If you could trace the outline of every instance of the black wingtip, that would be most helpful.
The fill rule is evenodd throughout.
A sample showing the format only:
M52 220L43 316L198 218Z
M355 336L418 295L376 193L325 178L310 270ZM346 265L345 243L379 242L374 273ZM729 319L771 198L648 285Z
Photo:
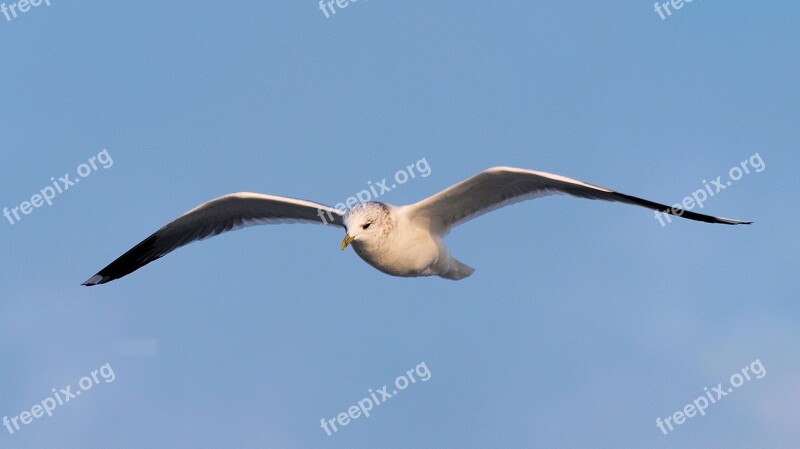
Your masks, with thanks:
M98 273L80 285L87 286L93 286L106 283L109 279L105 277Z
M717 221L716 221L712 223L717 223L731 225L749 225L754 223L750 221L737 220L724 218L717 218Z
M85 286L93 286L107 283L125 276L145 265L163 256L154 251L154 245L157 239L156 234L154 234L141 242L94 275L82 284Z

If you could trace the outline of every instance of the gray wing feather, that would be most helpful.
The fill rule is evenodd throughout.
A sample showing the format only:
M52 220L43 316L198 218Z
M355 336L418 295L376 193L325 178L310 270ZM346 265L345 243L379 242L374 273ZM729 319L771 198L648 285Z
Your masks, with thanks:
M253 193L241 192L223 196L202 204L177 218L151 235L101 270L83 284L89 286L101 284L120 278L165 255L184 245L248 226L263 224L294 223L314 223L344 227L343 215L340 211L318 203L290 198Z
M750 222L711 216L688 211L679 211L676 215L669 206L621 193L605 188L555 174L509 167L492 167L439 193L408 207L410 217L421 220L427 220L432 231L444 235L454 226L504 206L539 197L559 194L591 199L620 202L640 206L689 219L710 223L733 224L750 224Z

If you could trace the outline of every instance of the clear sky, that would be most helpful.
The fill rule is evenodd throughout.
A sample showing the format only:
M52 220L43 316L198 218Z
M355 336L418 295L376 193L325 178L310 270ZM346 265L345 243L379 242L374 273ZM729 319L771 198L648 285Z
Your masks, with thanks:
M51 0L0 14L0 180L0 208L18 208L19 219L0 217L0 241L5 261L0 279L0 415L17 421L0 428L1 448L559 448L786 448L800 445L800 307L798 303L798 151L800 110L798 2L694 0L662 19L650 2L489 2L360 0L326 15L313 0L274 2L116 2ZM496 164L554 172L671 205L704 188L715 192L697 212L755 221L754 226L722 226L677 219L664 226L646 208L563 197L546 198L506 208L460 226L446 238L454 255L477 271L464 281L387 277L339 246L344 232L318 225L285 225L250 228L185 247L119 281L89 289L79 284L156 229L201 202L229 192L250 191L303 198L333 205L424 158L430 169L378 198L395 205L414 202ZM417 366L416 382L328 435L320 424L341 414ZM721 384L725 396L698 413L686 408ZM42 415L68 385L82 394ZM726 185L744 160L750 172Z

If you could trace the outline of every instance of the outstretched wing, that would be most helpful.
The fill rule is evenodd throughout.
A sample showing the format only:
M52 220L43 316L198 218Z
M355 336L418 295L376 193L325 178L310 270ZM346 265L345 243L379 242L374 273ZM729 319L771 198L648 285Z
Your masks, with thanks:
M613 191L609 189L562 176L544 172L508 167L492 167L462 182L417 203L408 206L408 214L413 219L427 220L432 231L444 235L454 226L504 206L526 200L550 195L561 194L584 198L619 202L636 205L698 221L733 225L738 224L750 224L750 222L711 216L688 211L673 212L669 206Z
M82 284L88 286L102 284L123 277L130 273L186 244L252 225L301 222L332 225L344 227L343 214L334 208L313 202L277 196L253 193L242 192L223 196L202 204L177 218L154 233L111 263Z

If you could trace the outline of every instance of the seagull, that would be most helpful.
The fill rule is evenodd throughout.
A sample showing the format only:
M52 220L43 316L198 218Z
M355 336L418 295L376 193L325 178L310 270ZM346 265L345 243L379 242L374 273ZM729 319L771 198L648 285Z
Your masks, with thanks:
M455 259L444 244L443 239L453 227L486 213L514 203L550 195L566 195L583 198L618 202L645 207L663 213L703 222L732 225L747 224L751 222L711 216L664 205L556 174L510 167L492 167L417 203L401 206L372 201L358 203L344 212L315 202L285 197L246 192L228 194L201 204L170 222L125 253L82 284L88 286L103 284L123 277L185 245L230 231L257 224L312 223L344 228L346 232L341 244L341 251L351 245L358 256L378 270L390 275L402 277L436 276L458 281L471 275L474 269Z

